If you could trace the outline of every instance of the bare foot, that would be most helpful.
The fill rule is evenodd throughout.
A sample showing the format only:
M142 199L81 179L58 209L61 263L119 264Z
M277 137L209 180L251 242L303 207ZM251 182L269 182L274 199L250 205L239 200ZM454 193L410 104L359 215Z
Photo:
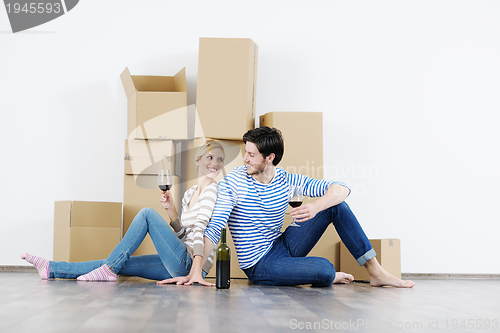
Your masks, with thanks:
M345 273L341 272L336 272L335 279L334 278L333 284L347 284L353 281L354 279L354 277L350 274Z
M370 285L374 287L378 287L389 286L401 288L411 288L416 284L410 280L402 280L396 277L385 270L378 262L375 257L366 263L365 266L370 276Z
M416 283L410 280L402 280L396 277L389 273L384 270L385 274L374 276L370 275L370 285L374 287L378 287L389 286L401 288L412 288L415 284Z

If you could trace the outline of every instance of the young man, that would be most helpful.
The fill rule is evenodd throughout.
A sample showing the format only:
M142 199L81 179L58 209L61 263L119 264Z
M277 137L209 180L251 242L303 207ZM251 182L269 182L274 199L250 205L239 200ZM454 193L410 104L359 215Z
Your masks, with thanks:
M297 285L310 284L314 286L329 286L333 283L348 283L354 280L352 275L336 271L331 263L325 258L306 257L329 225L333 224L343 242L358 262L368 270L371 286L414 287L413 281L404 281L395 277L384 270L375 258L376 254L353 213L344 201L351 192L347 186L338 182L314 179L298 174L290 174L277 166L284 154L284 142L280 131L274 128L262 127L248 131L243 137L245 144L245 166L235 168L219 183L218 198L211 220L205 231L205 239L204 258L208 257L214 248L220 237L221 230L227 223L234 241L240 266L253 283L272 285ZM290 214L301 227L288 227L282 234L281 230L285 213L293 191L298 186L302 186L304 195L319 198L315 201L292 209ZM195 266L189 276L171 279L165 283L191 284L197 282L207 285L213 285L201 279L201 267L203 260L199 257L195 259Z

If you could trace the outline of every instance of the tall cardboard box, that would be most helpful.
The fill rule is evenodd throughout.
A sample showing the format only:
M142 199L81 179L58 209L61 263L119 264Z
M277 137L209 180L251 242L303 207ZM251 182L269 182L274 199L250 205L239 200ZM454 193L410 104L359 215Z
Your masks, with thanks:
M198 175L195 163L195 155L199 147L205 143L210 138L200 138L198 139L182 141L181 166L182 164L181 172L182 192L197 184L197 179ZM219 140L224 149L225 155L225 161L223 170L216 180L219 181L235 167L244 165L243 159L244 155L244 145L243 141ZM230 232L228 232L227 235L226 242L231 249L231 269L230 276L233 278L246 278L245 274L239 267L239 263L237 258L236 251ZM210 277L215 277L215 269L212 269L207 276Z
M377 254L376 257L378 261L385 270L397 277L401 279L401 270L400 239L370 239L373 248ZM364 267L361 267L350 253L344 244L341 242L340 257L340 270L343 272L348 273L353 275L356 281L369 281L369 275Z
M250 129L254 128L255 120L255 109L257 74L257 59L258 47L250 38L199 38L199 51L196 108L199 119L205 137L209 137L232 140L241 140L244 133Z
M130 175L157 175L160 169L171 170L171 175L175 175L175 146L174 141L168 140L125 140L125 153L124 166L125 174Z
M168 215L160 204L161 192L158 186L157 179L157 175L124 175L124 182L123 220L123 234L125 234L130 226L134 218L142 208L150 207L157 211L167 223L171 223ZM135 255L157 254L157 252L151 239L149 233L134 254ZM180 215L181 209L181 199L179 177L173 175L173 185L170 191L172 193L177 211Z
M316 244L307 256L322 257L328 259L334 266L337 271L340 266L340 238L337 233L333 225L330 225ZM287 212L285 215L284 223L282 229L282 233L292 222L292 218ZM300 226L300 222L296 223ZM289 228L297 228L293 226Z
M185 69L181 69L175 76L145 76L131 75L127 67L120 76L128 101L127 132L129 135L129 139L157 139L182 140L188 138L188 125L187 92Z
M77 262L93 260L98 260L107 258L120 241L121 237L122 204L117 202L62 201L56 201L54 213L54 229L53 260L58 261Z

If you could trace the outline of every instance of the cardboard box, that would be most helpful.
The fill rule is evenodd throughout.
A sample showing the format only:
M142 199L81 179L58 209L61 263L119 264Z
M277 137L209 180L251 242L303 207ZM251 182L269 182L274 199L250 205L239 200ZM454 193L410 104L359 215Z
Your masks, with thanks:
M398 278L401 278L401 270L400 239L370 239L373 248L377 254L376 258L384 269ZM369 276L365 268L360 266L350 253L344 244L342 242L340 252L340 270L343 272L348 273L353 275L356 281L369 281Z
M143 76L131 75L127 67L121 74L121 80L128 99L128 111L127 124L129 139L175 139L180 140L188 138L187 88L186 84L185 69L180 70L175 76Z
M196 106L204 137L209 137L232 140L242 140L243 133L255 127L255 109L257 74L257 60L258 46L249 38L199 38L199 53Z
M285 152L281 162L277 165L291 173L299 173L317 179L323 179L323 121L322 112L271 112L260 116L259 120L261 126L275 127L281 131L285 142Z
M341 241L333 225L330 225L316 244L307 256L322 257L328 259L334 266L337 271L340 266L340 247ZM285 216L284 223L282 229L283 233L288 226L288 225L292 223L292 217L287 213Z
M173 176L175 173L175 146L174 141L156 140L125 140L125 153L124 166L125 174L130 175L157 175L160 169L165 169L170 170Z
M181 142L181 154L180 152L181 160L181 188L183 192L198 183L198 173L195 162L195 155L200 146L204 144L204 143L211 138L201 138L197 139L187 140ZM243 160L245 152L245 145L243 141L229 140L224 140L216 139L221 142L224 149L225 156L224 167L220 174L216 179L216 181L220 181L231 171L238 166L243 166L244 164Z
M123 234L125 234L137 213L143 208L149 207L154 209L162 216L166 223L170 223L170 219L160 203L161 193L157 181L157 176L153 175L124 175L124 182L123 220ZM149 235L147 235L143 242L134 253L134 255L156 254L157 252ZM181 213L181 197L179 177L173 176L173 186L171 190L178 214Z
M54 213L54 237L53 260L58 261L77 262L93 260L98 260L107 258L120 241L121 237L122 204L115 202L60 201L56 201Z

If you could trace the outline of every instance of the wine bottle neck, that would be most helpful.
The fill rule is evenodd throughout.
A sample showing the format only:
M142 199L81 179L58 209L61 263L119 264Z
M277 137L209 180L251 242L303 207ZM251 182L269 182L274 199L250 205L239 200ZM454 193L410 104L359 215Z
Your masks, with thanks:
M226 243L226 229L224 228L222 228L221 233L221 243Z

